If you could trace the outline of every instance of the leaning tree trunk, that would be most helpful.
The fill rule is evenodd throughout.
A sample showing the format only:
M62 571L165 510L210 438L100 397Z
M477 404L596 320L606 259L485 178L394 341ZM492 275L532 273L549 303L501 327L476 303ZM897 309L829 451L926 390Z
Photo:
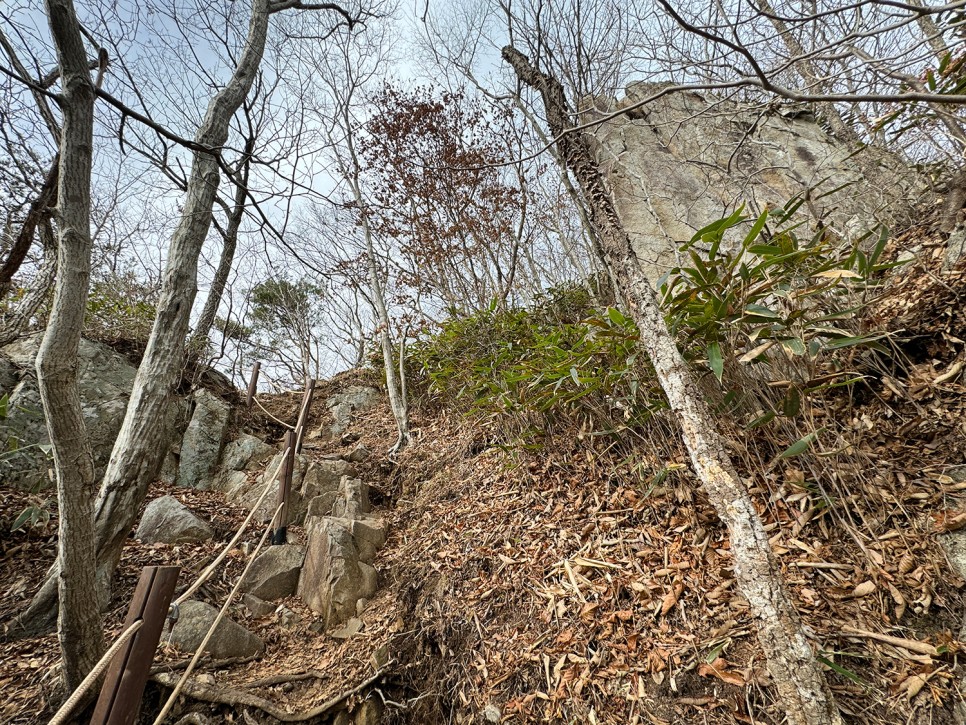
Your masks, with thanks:
M800 619L783 581L761 519L724 446L714 420L664 320L656 295L642 270L591 152L585 135L567 131L572 125L571 114L561 83L534 68L528 58L510 45L501 52L523 83L536 89L543 97L550 129L556 138L561 155L584 190L592 222L600 235L601 245L640 332L642 342L678 422L695 471L718 515L728 528L738 584L756 620L758 638L789 721L794 725L821 725L841 722L836 706L803 631Z
M37 196L30 205L21 227L7 256L0 268L0 301L4 298L11 289L14 277L25 260L33 242L36 229L56 201L60 166L59 154L54 157L43 184Z
M63 117L60 144L61 159L57 193L59 242L56 284L47 327L36 360L37 378L52 448L57 484L59 521L57 594L62 605L57 623L63 661L63 681L67 693L75 689L98 660L104 647L97 593L93 508L96 490L92 455L77 385L77 359L88 294L92 244L90 232L91 179L94 100L95 96L80 28L71 0L47 0L46 9L61 71L61 106ZM47 180L57 176L57 162ZM30 209L39 218L41 211Z
M183 365L183 354L190 313L197 291L197 269L199 256L211 224L213 206L220 177L217 151L227 143L230 121L250 90L263 54L271 10L268 0L252 0L252 13L245 45L233 75L225 87L212 98L194 140L198 144L216 152L195 151L185 200L179 223L172 236L153 328L135 379L127 411L107 468L96 507L97 561L99 582L108 582L120 556L121 549L147 492L147 487L157 474L163 454L164 423L175 385ZM52 571L24 614L18 618L20 635L47 631L57 610L56 571Z
M206 345L208 336L213 325L230 275L237 246L238 234L244 214L247 195L248 165L246 161L244 174L237 184L234 205L230 210L226 227L223 233L223 246L221 256L204 306L193 334L191 349L200 350Z
M42 243L44 256L39 269L31 281L26 292L4 318L0 327L0 348L20 337L28 327L43 303L50 296L50 288L55 282L57 261L57 245L49 216L42 219L37 227Z

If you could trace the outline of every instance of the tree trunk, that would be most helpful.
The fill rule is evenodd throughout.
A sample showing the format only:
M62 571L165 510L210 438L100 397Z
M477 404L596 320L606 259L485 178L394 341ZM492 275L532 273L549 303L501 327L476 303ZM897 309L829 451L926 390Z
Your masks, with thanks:
M0 348L20 337L27 328L43 302L48 296L56 277L57 255L57 246L49 216L42 219L37 227L44 249L44 257L39 270L31 282L26 294L19 300L14 308L6 317L0 330Z
M150 482L156 477L164 451L163 440L165 415L183 364L183 354L190 313L197 291L197 268L199 256L211 224L213 205L220 177L218 160L213 154L197 151L193 155L190 177L180 220L171 240L154 325L135 379L126 414L106 471L96 507L97 561L99 580L108 582L120 556L121 549L144 499ZM220 149L228 139L230 120L250 90L264 51L270 12L268 0L253 0L251 18L245 45L232 78L212 99L194 139L200 145L213 149ZM48 629L56 612L56 572L52 571L24 614L19 619L20 633L37 633Z
M54 458L58 496L59 527L57 591L60 603L58 631L63 661L63 680L67 693L75 689L98 660L103 650L103 637L97 596L94 515L95 486L93 460L77 385L77 357L88 296L92 242L90 234L91 179L94 94L80 28L71 0L46 0L46 9L61 72L61 106L63 117L60 145L61 159L58 186L58 272L47 329L36 358L37 377Z
M7 295L12 285L13 277L19 270L33 243L35 230L51 206L56 203L59 171L59 155L54 157L45 180L37 197L30 205L20 230L3 264L0 268L0 300Z
M216 317L232 267L237 244L238 234L244 214L247 195L248 163L246 162L243 177L237 185L234 201L223 236L223 250L208 295L193 336L193 349L201 350L207 339Z
M582 134L564 132L572 126L572 116L561 83L534 68L527 57L509 45L502 52L503 59L511 65L522 82L536 89L542 96L551 132L557 137L561 155L581 185L608 264L615 272L621 289L640 332L641 340L678 422L695 471L719 517L728 528L738 584L756 620L759 640L789 722L795 725L839 724L840 716L802 628L798 614L785 587L762 522L717 433L717 427L689 369L667 327L654 292L642 270L591 153L587 140Z
M366 249L367 265L373 305L379 325L379 333L390 405L397 425L398 438L389 453L397 453L410 443L408 399L406 393L405 368L401 359L398 374L395 365L391 337L391 324L385 299L385 293L379 277L379 273L368 215L360 184L360 171L361 167L355 147L354 126L347 101L342 108L342 119L351 167L341 169L350 183L355 203L359 211Z

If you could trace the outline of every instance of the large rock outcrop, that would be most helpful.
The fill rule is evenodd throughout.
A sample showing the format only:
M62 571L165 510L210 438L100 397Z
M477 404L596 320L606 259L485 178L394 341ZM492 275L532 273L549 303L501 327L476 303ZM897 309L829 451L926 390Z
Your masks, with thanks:
M891 227L905 221L926 188L920 175L886 152L872 147L857 150L829 135L801 106L768 108L740 104L692 92L671 94L602 123L592 135L592 150L614 198L621 221L653 282L678 263L678 245L691 239L695 232L746 203L746 212L755 216L767 207L780 207L796 195L808 199L800 211L845 237L854 239L881 223ZM598 100L580 116L583 123L649 98L663 86L643 83L629 87L623 100ZM735 229L731 241L742 239L746 228Z
M212 488L214 484L213 476L221 455L231 416L231 408L227 403L207 390L202 388L194 392L194 407L191 418L181 442L177 478L178 485L202 489Z
M0 396L9 395L7 418L0 420L0 431L5 439L11 435L18 439L21 450L0 460L0 480L21 488L43 487L50 482L48 470L53 467L47 453L49 439L34 368L34 363L41 339L40 333L26 336L0 349ZM84 339L80 344L78 362L78 386L85 420L93 451L96 477L102 475L123 420L133 384L136 369L129 360L106 345ZM169 406L168 430L174 433L185 417L185 405L179 400Z

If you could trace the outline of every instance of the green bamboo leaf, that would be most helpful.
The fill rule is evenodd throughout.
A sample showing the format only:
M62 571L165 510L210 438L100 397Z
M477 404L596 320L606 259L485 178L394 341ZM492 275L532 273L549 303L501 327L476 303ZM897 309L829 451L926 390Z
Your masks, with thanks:
M723 369L723 359L719 343L713 342L707 346L707 353L709 365L719 383L722 383Z
M818 431L814 431L804 436L790 446L780 454L779 459L786 459L797 456L805 452L812 444L816 439L819 433L822 429Z

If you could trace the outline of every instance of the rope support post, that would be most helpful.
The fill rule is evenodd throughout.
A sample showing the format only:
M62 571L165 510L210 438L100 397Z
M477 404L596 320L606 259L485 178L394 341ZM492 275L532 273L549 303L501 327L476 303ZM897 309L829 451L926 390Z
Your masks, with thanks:
M295 448L295 454L301 453L303 440L305 435L305 428L308 418L310 410L316 382L315 378L309 378L307 381L302 403L295 429L296 433Z
M246 402L246 407L251 409L257 388L257 384L261 365L260 361L255 361L252 371L247 393Z
M91 721L91 725L133 725L137 718L149 672L175 590L180 570L179 566L150 566L143 569L125 620L125 628L141 619L142 625L128 643L114 657L108 669Z
M291 496L291 490L295 460L295 442L296 438L295 431L290 430L285 433L284 444L285 456L283 461L282 470L279 481L278 496L277 500L280 508L277 520L278 524L272 534L271 545L282 545L286 543L289 501Z

